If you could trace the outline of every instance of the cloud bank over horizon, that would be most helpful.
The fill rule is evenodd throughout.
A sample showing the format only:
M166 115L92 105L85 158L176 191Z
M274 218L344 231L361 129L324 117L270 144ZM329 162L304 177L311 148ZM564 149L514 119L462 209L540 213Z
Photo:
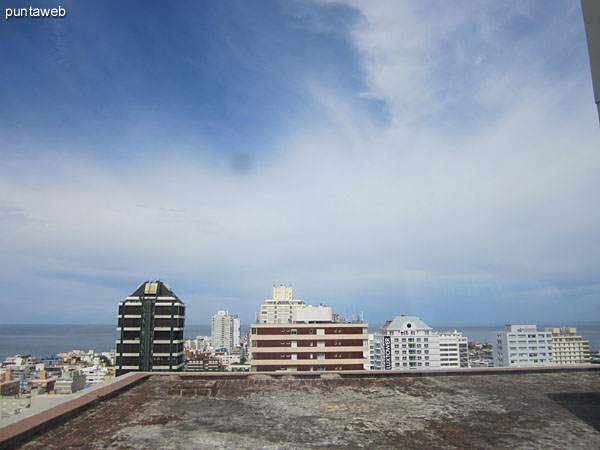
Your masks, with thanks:
M163 279L188 306L188 323L207 323L218 309L228 309L248 323L275 283L294 284L294 294L311 304L327 303L340 313L364 312L366 322L378 323L398 314L415 314L432 323L571 322L587 320L600 314L599 292L600 210L598 206L600 142L579 2L418 4L393 2L264 2L234 4L182 2L162 15L154 2L143 12L125 5L117 18L111 6L68 4L69 18L49 24L11 22L0 29L0 38L14 45L2 51L4 60L13 62L0 79L6 103L1 110L0 235L3 323L111 323L118 303L145 279Z

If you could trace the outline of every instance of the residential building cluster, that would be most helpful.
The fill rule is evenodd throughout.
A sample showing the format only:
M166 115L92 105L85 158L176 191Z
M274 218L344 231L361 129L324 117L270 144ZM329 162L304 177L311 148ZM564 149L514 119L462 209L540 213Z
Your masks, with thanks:
M538 331L536 324L507 324L505 330L496 332L494 344L494 367L529 367L557 365L590 364L590 356L589 341L584 341L582 337L576 335L576 329L568 327L556 328L547 328L543 331Z
M241 326L239 318L225 310L220 310L211 319L211 336L198 336L194 339L185 339L184 345L186 362L184 370L192 372L243 371L248 371L250 367L247 363L247 338L241 335Z
M146 281L118 305L118 338L115 351L99 354L77 350L60 353L53 359L39 360L31 356L8 357L0 366L1 417L8 416L28 407L35 395L69 394L132 371L188 371L192 372L245 371L261 372L280 371L290 372L371 370L375 371L453 369L476 367L528 367L600 363L600 356L590 351L589 343L573 327L550 328L538 332L536 324L507 324L505 330L495 332L491 343L471 342L459 330L437 331L416 316L399 315L389 320L377 332L370 332L361 314L351 319L334 313L331 307L321 304L314 306L294 297L292 286L273 286L272 297L259 305L255 323L250 326L246 335L242 335L240 318L226 310L218 310L211 320L211 335L184 339L185 305L173 292L170 286L161 281Z
M494 350L493 345L487 342L473 341L469 341L469 362L472 368L478 368L493 367L494 363L493 358L493 354Z
M248 337L242 336L240 318L226 310L219 310L211 319L211 336L198 336L193 339L184 339L185 306L168 285L160 281L146 281L119 305L119 324L120 338L117 342L117 374L133 371L214 371L249 370L258 372L269 371L418 370L437 369L459 369L473 367L523 367L562 364L590 364L589 343L577 335L574 328L549 329L537 331L536 325L507 325L506 330L496 332L491 346L486 343L472 343L458 330L436 331L417 316L393 316L378 332L370 333L361 316L349 321L345 316L334 314L331 307L307 305L302 299L294 298L292 286L272 286L272 296L260 305Z
M115 377L114 363L115 359L115 352L96 353L92 350L85 352L81 350L73 350L69 352L58 353L55 358L40 360L30 355L19 355L6 358L0 365L0 417L4 418L21 412L31 405L31 398L36 396L70 394L77 392L87 387L99 384Z

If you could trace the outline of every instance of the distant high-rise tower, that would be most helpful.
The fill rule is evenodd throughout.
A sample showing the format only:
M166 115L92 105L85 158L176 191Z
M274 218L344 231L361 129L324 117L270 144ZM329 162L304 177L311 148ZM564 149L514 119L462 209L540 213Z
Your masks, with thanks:
M172 291L170 286L160 281L148 281L141 284L135 291L123 301L119 302L118 325L117 330L121 333L117 342L117 376L132 371L182 371L184 364L184 343L183 338L185 314L185 305Z
M300 299L293 299L292 286L287 287L282 285L279 287L273 285L273 295L272 299L266 299L264 303L260 306L259 314L256 319L257 323L271 324L280 323L291 323L293 310L298 307L302 307L306 304Z
M233 315L230 315L228 311L218 311L218 313L212 317L212 334L211 338L212 344L215 349L220 348L226 348L230 351L239 346L240 344L240 321L238 317Z

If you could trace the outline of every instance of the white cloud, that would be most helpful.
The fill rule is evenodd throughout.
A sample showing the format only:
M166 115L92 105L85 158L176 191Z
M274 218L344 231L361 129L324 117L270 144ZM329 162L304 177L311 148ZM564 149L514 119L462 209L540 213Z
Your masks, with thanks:
M3 264L4 276L25 279L30 271L50 272L48 268L94 283L99 279L132 279L131 291L143 279L158 276L173 284L199 322L214 312L220 299L248 319L269 291L270 283L292 282L308 302L326 299L338 307L382 311L391 316L405 303L432 313L449 301L461 303L461 296L478 296L483 305L507 296L511 302L530 297L529 289L561 306L561 290L577 296L577 281L586 300L586 312L597 288L600 212L594 207L600 161L596 118L577 76L566 83L547 75L537 63L515 68L504 59L491 68L485 53L451 40L475 24L482 42L495 40L494 18L480 7L472 14L439 2L442 11L427 11L411 2L350 2L364 14L353 35L366 73L366 95L386 102L390 120L381 124L348 100L350 94L316 80L307 81L307 90L321 123L306 123L275 143L271 156L254 155L249 170L240 175L223 159L192 158L187 160L148 158L125 168L82 157L7 163L0 171L0 240L4 254L15 256ZM484 106L486 117L470 120L457 129L430 119L469 112L451 110L456 101L439 98L449 88L439 69L455 57L464 65L479 61L487 69L473 75L473 85L460 87L467 99ZM152 155L165 154L174 141L146 143ZM377 300L364 304L369 291L377 292ZM59 154L59 148L44 148L44 154Z

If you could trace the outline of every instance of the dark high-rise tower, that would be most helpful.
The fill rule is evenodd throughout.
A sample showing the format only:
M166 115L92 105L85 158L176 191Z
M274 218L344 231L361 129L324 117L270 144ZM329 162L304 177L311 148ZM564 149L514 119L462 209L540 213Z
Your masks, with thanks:
M117 376L132 371L182 371L184 364L184 343L183 339L185 312L185 305L172 291L170 286L160 281L148 281L141 284L135 291L123 301L119 303L118 324L119 338L117 342Z

